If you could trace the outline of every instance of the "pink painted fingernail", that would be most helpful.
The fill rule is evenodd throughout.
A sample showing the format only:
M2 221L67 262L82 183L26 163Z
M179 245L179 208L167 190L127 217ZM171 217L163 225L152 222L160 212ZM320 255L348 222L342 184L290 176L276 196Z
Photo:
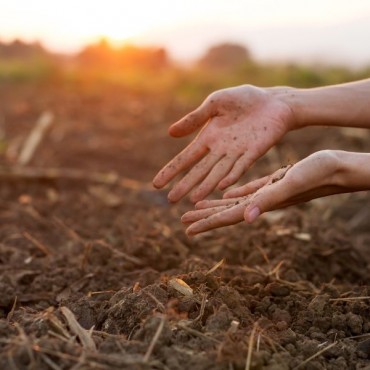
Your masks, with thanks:
M259 216L261 214L260 209L256 206L255 205L248 213L248 218L247 222L250 223L254 222Z

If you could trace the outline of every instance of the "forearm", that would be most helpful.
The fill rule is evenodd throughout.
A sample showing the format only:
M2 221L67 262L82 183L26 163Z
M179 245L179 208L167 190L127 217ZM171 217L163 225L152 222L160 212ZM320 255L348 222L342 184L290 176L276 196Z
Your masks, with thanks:
M294 119L293 129L314 125L353 127L370 128L370 78L362 81L324 87L307 89L299 89L287 87L274 87L266 90L277 98L282 100L291 108Z

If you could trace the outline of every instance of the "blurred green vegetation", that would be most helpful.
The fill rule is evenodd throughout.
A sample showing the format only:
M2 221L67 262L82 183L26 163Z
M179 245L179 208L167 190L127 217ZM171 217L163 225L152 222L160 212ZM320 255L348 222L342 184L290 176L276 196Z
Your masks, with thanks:
M255 61L248 50L244 47L236 44L221 44L211 48L192 66L181 66L171 61L164 48L143 48L132 46L112 47L105 39L96 44L90 45L74 56L59 56L50 54L38 44L31 45L16 41L9 46L2 44L0 48L0 84L29 83L53 83L73 85L77 84L95 89L102 85L118 85L136 92L160 94L170 94L190 102L197 102L213 91L225 87L243 84L253 84L259 86L271 86L282 85L298 87L313 87L346 82L370 77L370 60L368 68L354 70L344 66L334 66L321 64L311 65L288 63L264 63Z
M370 68L359 70L354 70L340 66L328 66L320 65L314 66L293 64L263 63L257 63L249 61L235 69L219 71L196 67L185 70L181 70L170 79L172 85L172 89L178 95L188 99L198 101L213 91L222 88L243 84L251 84L262 87L275 86L292 86L300 88L307 88L348 82L356 80L370 77Z
M25 60L15 58L3 60L0 59L0 83L27 83L46 82L50 81L53 77L59 73L59 66L51 60L44 58L35 57Z

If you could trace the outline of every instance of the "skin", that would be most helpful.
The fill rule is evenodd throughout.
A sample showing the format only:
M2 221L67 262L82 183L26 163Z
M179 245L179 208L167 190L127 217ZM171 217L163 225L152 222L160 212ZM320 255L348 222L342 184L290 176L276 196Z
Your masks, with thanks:
M264 89L248 85L218 91L210 95L201 106L171 126L169 132L171 136L178 137L187 135L202 127L203 128L195 139L163 168L159 172L152 182L156 188L161 188L168 184L175 176L190 168L190 171L177 182L169 193L167 198L172 202L177 202L192 190L190 198L194 203L204 198L217 187L223 189L235 183L240 177L257 159L268 151L284 134L290 130L292 121L292 112L289 106L279 99L275 98Z
M190 225L186 232L190 236L213 229L238 223L244 220L248 223L252 223L262 213L309 201L313 199L335 194L366 190L370 190L370 154L325 150L313 154L292 166L282 168L271 175L226 192L223 199L217 200L204 200L196 204L196 210L188 212L182 216L182 222Z
M188 170L173 187L167 196L171 202L176 202L191 191L190 199L196 204L196 210L183 215L183 222L192 224L187 231L190 236L217 227L229 225L242 221L253 222L261 213L328 195L369 189L370 179L367 173L369 165L369 154L324 151L313 154L292 167L281 169L270 177L257 180L242 187L227 192L223 200L200 202L217 187L222 190L235 183L248 168L261 156L269 150L288 131L314 125L370 128L370 79L350 83L311 89L297 89L289 87L258 88L249 84L218 91L212 94L195 110L171 126L168 133L175 137L184 136L202 128L194 140L159 172L153 181L155 187L162 188L178 175Z

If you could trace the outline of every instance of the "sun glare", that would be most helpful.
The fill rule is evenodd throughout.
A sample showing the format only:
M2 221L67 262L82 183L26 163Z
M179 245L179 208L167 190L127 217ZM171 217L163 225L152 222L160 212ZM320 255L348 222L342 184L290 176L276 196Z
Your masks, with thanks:
M94 11L87 17L84 9L80 9L81 15L75 14L74 19L83 19L83 22L76 20L76 32L84 36L104 36L117 41L133 37L147 31L159 23L165 22L166 15L155 12L148 8L148 6L142 7L140 2L113 1L115 2L108 2L104 8L100 9L97 6L90 10Z
M2 12L9 15L1 23L0 30L4 38L21 37L27 39L43 39L47 44L72 45L83 44L104 37L115 43L123 42L149 32L153 29L177 22L183 15L186 9L185 2L174 3L169 0L146 1L142 0L129 1L123 0L105 0L104 2L95 0L85 1L65 0L61 2L52 2L44 0L35 0L31 2L24 2L21 6L11 2L7 2L2 5Z
M82 36L83 38L92 39L101 38L103 37L108 39L114 43L118 43L126 41L146 31L146 24L141 24L134 19L130 19L128 18L123 21L119 22L111 22L107 17L98 23L92 21L92 22L85 23L83 29L76 29L75 34L77 36Z

